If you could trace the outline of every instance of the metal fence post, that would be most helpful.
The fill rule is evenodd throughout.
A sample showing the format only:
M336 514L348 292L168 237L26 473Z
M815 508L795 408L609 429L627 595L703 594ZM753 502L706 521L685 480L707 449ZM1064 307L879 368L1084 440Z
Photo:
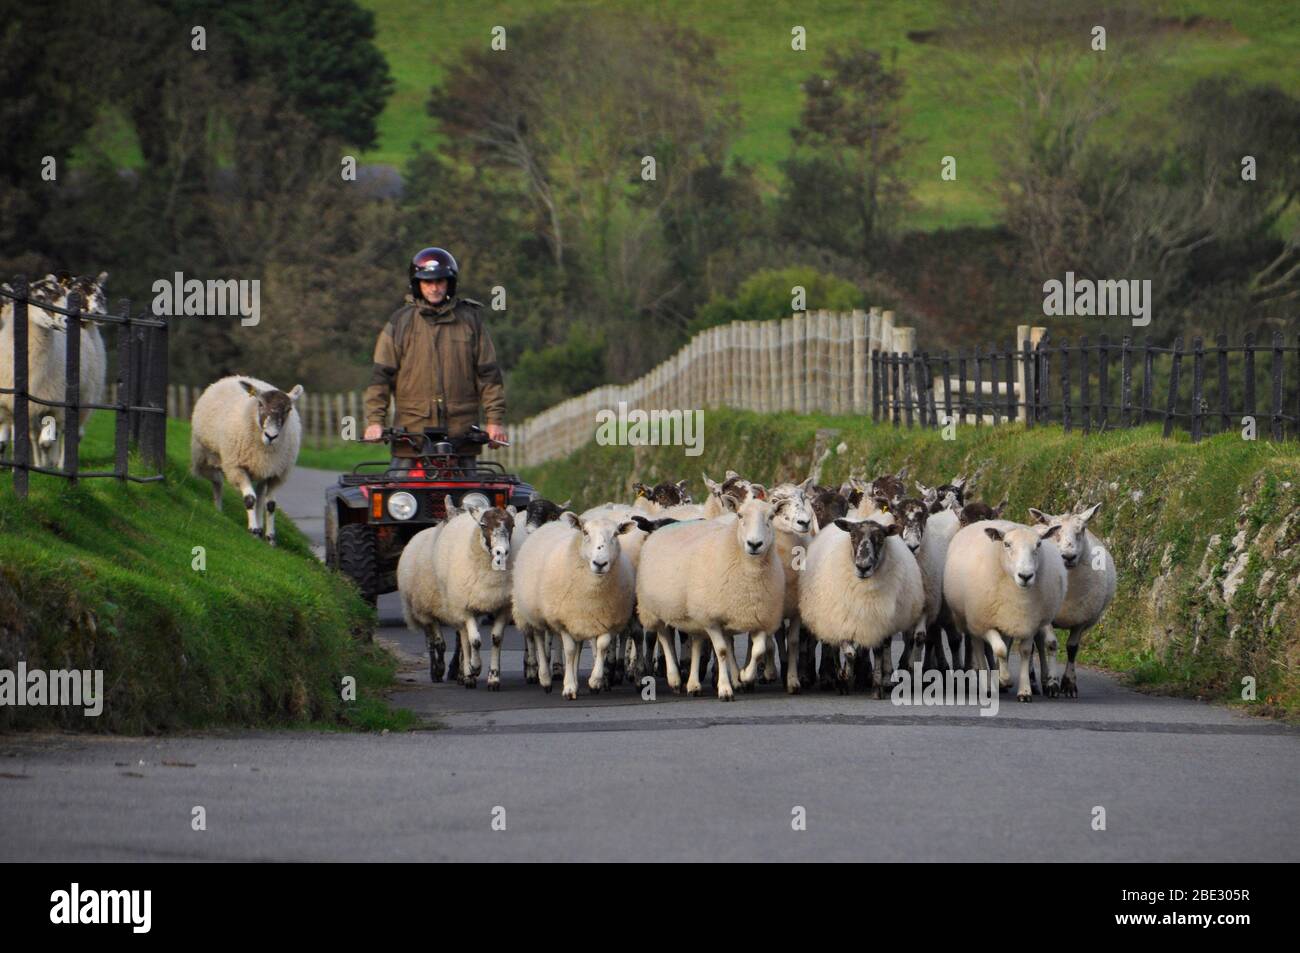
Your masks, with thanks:
M118 368L117 375L117 408L115 412L115 469L120 479L125 483L129 467L130 424L131 416L129 409L133 380L131 376L132 366L132 340L133 326L130 322L130 299L121 299L119 310L122 317L129 323L117 325Z
M82 301L80 293L73 290L67 297L66 308L73 314L66 316L66 347L64 412L63 459L60 466L71 482L75 483L79 464L80 378L81 356L81 323L80 316Z
M31 460L30 423L30 411L27 399L29 383L28 362L29 334L27 297L30 292L26 276L15 276L12 286L17 297L14 301L13 316L14 365L13 369L14 389L13 435L14 443L14 486L17 497L25 498L28 493Z

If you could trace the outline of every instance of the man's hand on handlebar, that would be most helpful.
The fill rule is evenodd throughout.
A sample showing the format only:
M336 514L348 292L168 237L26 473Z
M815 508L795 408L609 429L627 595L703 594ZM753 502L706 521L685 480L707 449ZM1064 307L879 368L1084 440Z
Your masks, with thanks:
M486 428L490 441L490 446L503 445L508 445L508 436L504 426L489 423Z
M382 438L383 428L381 424L375 423L367 425L362 438L362 442L379 442Z

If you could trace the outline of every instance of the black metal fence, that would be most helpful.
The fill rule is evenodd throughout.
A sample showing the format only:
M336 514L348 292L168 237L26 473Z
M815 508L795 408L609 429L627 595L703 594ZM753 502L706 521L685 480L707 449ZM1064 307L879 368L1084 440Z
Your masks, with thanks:
M13 388L0 388L0 395L13 394L10 456L0 458L0 468L12 469L15 492L21 497L26 495L31 471L71 479L109 477L132 482L161 482L166 451L167 322L146 314L131 318L129 300L121 299L118 314L84 312L80 293L70 292L63 307L31 298L26 277L17 276L10 292L0 287L0 306L12 304L12 353L0 353L0 360L12 360ZM64 399L50 400L29 393L29 306L66 317ZM111 403L81 401L82 341L80 331L83 317L116 329L116 389ZM88 471L80 468L79 412L91 409L116 412L114 466L111 471ZM30 426L34 405L65 409L62 469L34 465ZM136 447L150 473L129 473L129 452Z
M1188 349L1180 336L1170 348L1145 341L1138 345L1127 335L1117 342L1102 334L1095 342L1084 336L1077 344L1052 342L1046 335L1035 345L1026 341L1021 349L978 349L933 355L922 350L907 354L872 351L872 418L899 425L939 428L948 420L977 426L1019 421L1030 427L1054 422L1087 433L1159 422L1166 437L1176 428L1188 430L1194 442L1211 433L1233 431L1278 440L1300 438L1300 342L1288 345L1279 331L1265 344L1248 332L1240 345L1230 345L1226 335L1219 335L1211 348L1196 336Z

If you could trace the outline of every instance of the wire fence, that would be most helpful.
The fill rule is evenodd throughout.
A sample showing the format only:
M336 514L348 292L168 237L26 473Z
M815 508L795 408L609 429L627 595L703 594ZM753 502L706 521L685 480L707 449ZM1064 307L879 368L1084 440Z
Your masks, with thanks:
M12 470L16 495L27 496L30 473L42 473L74 481L87 478L109 478L142 483L162 481L166 452L167 322L145 314L132 318L129 300L121 299L118 313L86 312L80 292L68 292L63 305L32 297L26 276L16 276L10 289L0 288L0 367L5 371L0 386L0 438L0 468ZM85 471L80 465L81 416L95 410L115 412L114 468L106 471ZM115 354L116 378L101 401L83 400L83 346L96 349L99 372L106 374L110 356ZM138 448L149 473L133 474L128 467L131 448ZM112 351L102 341L100 326L116 331ZM63 365L62 381L57 372L60 347ZM41 393L32 393L34 375L40 383ZM56 409L63 414L45 413L39 408ZM33 349L33 334L43 337ZM102 382L88 381L93 391Z

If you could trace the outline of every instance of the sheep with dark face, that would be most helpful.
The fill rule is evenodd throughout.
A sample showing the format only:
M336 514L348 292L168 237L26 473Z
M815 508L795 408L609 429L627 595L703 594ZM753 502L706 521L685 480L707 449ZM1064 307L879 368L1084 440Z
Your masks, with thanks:
M995 507L981 501L973 501L962 506L957 519L961 528L976 522L999 520L1009 500L1004 497Z
M776 545L785 573L785 592L783 610L785 625L785 639L778 634L773 638L781 652L781 663L784 668L787 692L796 695L802 688L799 671L801 620L799 609L799 586L804 558L813 539L815 516L807 494L813 482L810 477L801 484L785 483L776 485L769 494L774 510L773 526L776 532ZM773 652L767 655L768 664L776 658ZM764 681L770 680L765 673Z
M800 584L800 614L821 641L843 657L838 666L836 685L841 692L848 692L855 682L855 661L858 651L878 648L879 666L878 698L887 688L892 662L886 645L895 633L913 630L925 612L924 590L917 562L900 538L900 525L895 521L886 526L877 521L840 518L817 534L810 548Z
M286 393L263 381L247 376L230 376L211 384L195 403L192 415L191 458L193 473L212 482L214 505L220 511L223 477L239 489L247 512L249 532L275 544L275 491L284 483L296 462L301 438L301 425L295 405L304 391L300 384Z
M683 479L675 482L662 482L652 486L639 482L632 484L636 499L633 505L638 509L655 514L670 507L693 502L687 487L687 481Z
M960 475L950 483L931 488L917 481L915 485L920 492L922 498L928 502L932 514L941 512L945 510L960 510L965 504L965 493L968 481L966 476Z
M1028 511L1036 521L1032 528L1043 537L1054 529L1067 578L1067 592L1064 601L1052 622L1053 628L1040 634L1038 645L1040 668L1044 675L1044 694L1055 695L1057 686L1051 663L1056 657L1057 646L1054 629L1060 627L1069 630L1066 671L1059 681L1059 692L1066 697L1078 697L1075 662L1083 634L1098 622L1115 597L1117 581L1115 565L1106 547L1087 526L1101 505L1078 503L1072 512L1054 515L1032 508Z

